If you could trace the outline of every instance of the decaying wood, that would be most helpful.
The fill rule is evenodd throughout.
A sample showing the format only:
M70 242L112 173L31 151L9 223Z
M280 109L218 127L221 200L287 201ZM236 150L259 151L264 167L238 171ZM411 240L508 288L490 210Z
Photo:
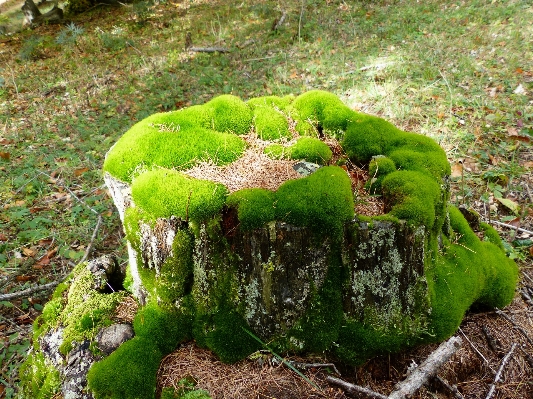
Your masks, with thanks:
M533 340L532 340L524 329L514 321L514 319L509 316L499 309L497 307L495 310L497 314L501 316L511 323L527 340L530 344L531 345L533 346Z
M188 51L197 52L204 52L209 53L222 52L220 53L230 52L230 50L224 47L220 47L216 46L214 47L191 47L187 49Z
M458 390L456 385L451 385L443 378L437 375L435 378L442 386L452 394L453 394L456 399L464 399L464 397Z
M486 397L486 399L490 399L494 395L496 388L496 384L500 381L502 372L509 361L511 357L512 354L517 346L517 343L513 343L510 349L503 359L502 360L500 366L494 379L494 381L491 385L488 393Z
M280 18L275 20L274 21L272 27L272 31L275 31L279 29L283 24L284 23L287 16L287 12L285 11L284 10Z
M387 396L381 394L364 387L363 387L349 383L341 379L329 376L327 375L326 380L331 383L338 386L348 393L354 393L366 395L368 397L376 399L387 399Z
M42 14L38 8L35 4L33 0L25 0L25 1L21 9L25 16L25 21L29 24L33 26L38 25L44 23L59 23L63 21L63 10L56 5L49 11L43 14Z
M449 360L454 353L462 346L462 338L454 336L447 341L443 342L436 350L432 352L426 360L418 367L404 380L396 385L396 389L387 397L390 399L402 399L416 392L422 385L426 383L429 378L435 375L440 367Z
M27 289L12 293L0 295L0 301L8 301L26 296L32 295L32 294L43 291L53 289L61 282L57 281L56 281L42 285L38 285Z

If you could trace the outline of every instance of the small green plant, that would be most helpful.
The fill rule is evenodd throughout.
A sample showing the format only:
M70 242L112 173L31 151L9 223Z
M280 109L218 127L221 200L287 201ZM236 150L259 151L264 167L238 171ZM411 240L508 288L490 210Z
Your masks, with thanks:
M74 22L70 22L66 27L61 30L55 40L57 44L62 45L67 45L76 44L79 37L85 33L84 29L74 24Z
M42 57L44 53L43 50L44 50L45 38L33 35L28 38L23 44L19 52L18 56L20 60L26 61L35 60Z

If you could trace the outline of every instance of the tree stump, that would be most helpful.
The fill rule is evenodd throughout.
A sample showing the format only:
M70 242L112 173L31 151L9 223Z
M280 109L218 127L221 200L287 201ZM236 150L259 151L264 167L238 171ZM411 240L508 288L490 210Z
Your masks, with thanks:
M460 210L448 204L450 167L444 152L431 138L399 130L382 119L352 111L333 94L315 90L296 97L262 97L245 101L230 95L219 96L205 104L151 116L132 127L108 152L104 163L104 178L119 212L127 238L129 267L122 285L133 293L141 305L132 321L134 335L110 354L102 349L94 353L96 361L87 373L88 391L97 397L154 398L157 369L161 358L189 339L213 351L224 362L235 362L266 346L280 353L319 353L348 364L358 364L377 354L394 352L419 343L442 341L453 335L470 306L504 307L513 299L518 273L515 263L506 257L497 232L474 216L466 219ZM98 276L81 263L65 304L66 284L62 284L38 323L37 336L51 335L62 327L63 353L82 338L93 348L91 341L108 335L109 318L123 293L102 292ZM45 354L35 352L25 369L38 369ZM91 292L91 306L84 307L85 292ZM105 310L93 309L101 302Z

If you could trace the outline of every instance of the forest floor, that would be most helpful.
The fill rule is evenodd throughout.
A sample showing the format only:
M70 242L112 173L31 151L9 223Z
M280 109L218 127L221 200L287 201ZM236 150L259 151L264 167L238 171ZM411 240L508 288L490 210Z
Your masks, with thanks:
M468 398L486 398L504 356L518 343L492 398L533 398L533 305L528 298L533 292L533 37L533 7L529 0L490 1L411 0L345 1L338 0L238 1L206 0L166 1L155 4L145 1L114 8L101 5L69 19L68 24L42 26L0 36L0 292L4 295L61 280L85 255L113 254L126 263L125 245L119 219L104 185L100 170L105 153L118 138L136 122L152 114L203 103L216 95L230 92L244 99L270 94L298 94L311 89L326 89L340 96L352 109L384 117L400 128L433 137L447 152L452 168L452 204L472 206L501 233L508 255L518 262L522 273L515 300L502 314L492 309L468 313L457 335L463 339L463 346L438 374ZM248 360L228 367L190 344L163 360L159 381L162 388L192 376L196 387L209 390L214 397L275 398L353 397L323 380L330 369L313 368L306 373L322 389L318 391L292 372L268 359L261 366ZM17 298L0 301L0 398L14 398L18 379L17 370L28 349L32 322L40 313L51 291L34 291ZM397 354L377 357L356 368L338 366L344 380L387 394L404 376L413 361L419 364L436 346L428 345ZM422 388L413 398L456 398L436 382ZM222 46L230 51L222 53L199 53L184 50L187 31L195 46ZM0 14L0 25L19 26L20 14ZM303 362L325 362L329 359L298 359ZM182 359L185 352L188 360L184 370Z

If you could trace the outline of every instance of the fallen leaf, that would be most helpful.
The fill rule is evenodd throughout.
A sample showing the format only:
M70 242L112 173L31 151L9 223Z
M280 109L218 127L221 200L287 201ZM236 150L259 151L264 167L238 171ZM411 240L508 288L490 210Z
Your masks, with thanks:
M530 256L533 256L533 246L529 247L529 250Z
M30 280L34 277L25 275L18 275L20 276L16 276L16 281L21 282L25 282Z
M53 248L54 249L48 251L46 255L48 258L52 258L57 254L59 247L57 247Z
M22 252L25 253L23 254L29 257L34 257L36 255L36 251L30 248L22 248Z
M4 159L5 160L9 160L10 158L10 153L6 152L0 152L0 158Z
M533 161L528 161L523 163L522 162L521 166L527 169L529 169L533 168Z
M34 265L34 269L38 269L50 264L50 259L47 257L49 256L44 256L38 260Z
M8 239L8 238L5 234L1 233L0 234L0 241L7 241Z
M453 178L462 177L463 175L463 166L462 162L457 162L452 166L451 177Z
M86 168L82 168L74 170L74 175L77 177L81 176L81 175L89 170L89 168L85 167Z

